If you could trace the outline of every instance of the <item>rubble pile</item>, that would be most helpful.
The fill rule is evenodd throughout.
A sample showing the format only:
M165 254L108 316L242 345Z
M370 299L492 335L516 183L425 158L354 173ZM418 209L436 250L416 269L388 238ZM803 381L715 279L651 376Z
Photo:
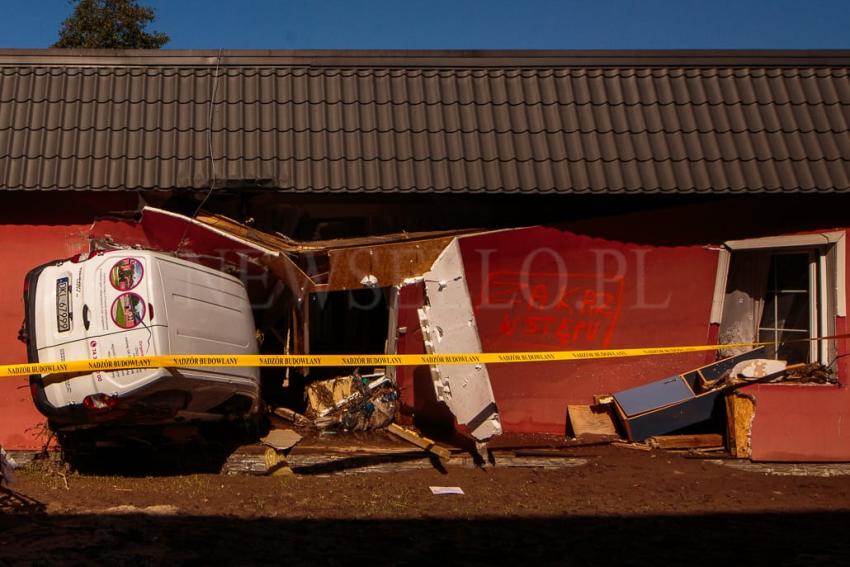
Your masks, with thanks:
M345 431L366 431L386 428L392 421L397 408L398 393L393 383L382 373L361 376L356 371L352 374L314 382L307 386L306 393L308 404L306 415L318 429L339 429Z

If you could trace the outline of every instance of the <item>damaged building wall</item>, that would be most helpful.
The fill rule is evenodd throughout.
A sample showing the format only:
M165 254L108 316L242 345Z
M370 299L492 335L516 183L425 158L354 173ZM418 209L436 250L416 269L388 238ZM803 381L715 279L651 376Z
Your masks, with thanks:
M812 385L766 384L744 388L743 392L753 396L755 403L755 416L752 426L752 459L759 461L850 461L850 431L847 426L850 421L850 390L847 386L850 381L850 361L847 356L850 351L850 339L842 336L849 332L846 317L838 316L835 320L835 334L843 338L835 339L836 351L834 363L839 385ZM850 272L846 266L845 282L850 280Z
M714 343L717 339L718 326L709 324L719 245L727 239L819 230L836 230L830 217L815 223L816 211L777 206L769 222L745 222L759 207L746 203L730 212L721 205L704 204L575 223L568 229L538 227L459 236L457 241L483 352L561 350ZM114 218L91 223L96 216L135 209L137 198L56 196L50 208L39 210L36 200L9 201L5 211L18 211L0 227L8 275L4 278L3 323L7 337L14 337L23 317L20 286L26 272L42 262L70 256L87 248L89 235L100 240L170 249L186 238L189 250L206 250L208 262L220 262L220 251L237 264L245 254L263 258L265 253L248 241L236 246L233 240L206 229L185 231L184 220L134 223ZM713 353L578 362L490 365L488 372L503 428L509 432L564 432L567 404L590 402L594 394L610 393L708 363ZM752 456L758 460L849 460L850 444L842 426L850 416L850 400L845 386L848 374L847 339L838 340L838 374L841 386L761 385L744 389L757 399L752 435ZM398 353L422 353L425 345L417 312L425 303L427 281L404 281L432 265L444 244L420 245L350 241L327 253L327 267L337 274L302 273L297 281L319 290L331 282L341 287L362 286L362 277L376 271L374 258L380 258L381 281L399 287ZM0 409L6 417L0 424L0 442L9 447L36 447L35 433L41 421L30 400L25 380L4 381ZM455 419L436 399L429 367L398 368L403 417L414 416L450 425ZM21 342L5 341L3 362L23 362L26 356ZM836 318L835 333L846 333L845 318ZM387 269L399 257L407 269ZM728 222L720 226L710 222L723 213ZM279 267L287 274L291 263Z
M710 340L709 319L718 251L702 246L647 246L589 237L558 229L535 227L464 237L459 240L484 352L575 350L694 344L704 344ZM491 365L490 376L506 432L565 432L567 404L591 403L593 394L611 393L706 363L706 352L666 356L603 360Z
M485 351L582 349L717 343L719 327L709 322L713 282L717 267L716 251L728 235L753 237L835 231L828 218L815 224L811 209L794 220L782 214L767 215L761 210L756 223L751 201L732 214L726 211L727 224L719 226L706 222L724 207L701 206L698 210L661 211L573 225L573 231L535 228L461 238L461 245ZM506 431L562 431L567 403L590 403L593 394L605 393L654 380L709 361L714 353L563 363L492 366L490 375ZM752 459L757 460L850 460L850 440L843 425L850 416L850 405L846 385L848 378L847 339L833 340L839 385L760 385L743 389L757 400L752 431ZM847 329L844 316L834 317L834 332L841 336ZM552 290L562 288L572 301L553 301ZM567 282L558 282L555 275L566 270ZM641 236L640 242L630 242L629 235ZM624 240L606 240L606 234ZM603 299L586 302L602 293Z

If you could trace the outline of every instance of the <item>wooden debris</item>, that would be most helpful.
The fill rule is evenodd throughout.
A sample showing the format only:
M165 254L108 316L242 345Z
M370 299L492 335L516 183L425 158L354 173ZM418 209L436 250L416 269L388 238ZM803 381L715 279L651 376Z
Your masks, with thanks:
M613 404L614 400L613 395L609 394L598 394L593 396L594 405L606 405Z
M311 382L306 388L306 392L308 404L307 414L313 417L322 416L339 407L343 401L351 397L355 391L354 386L355 376L349 375Z
M637 450L646 451L650 451L653 449L650 445L643 443L631 443L627 442L615 441L611 445L619 448L623 448Z
M451 455L449 450L438 445L432 440L422 436L410 429L402 427L392 422L387 428L388 431L396 436L438 456L441 459L449 459Z
M568 415L573 434L578 439L590 435L617 436L617 431L609 408L605 406L568 405Z
M266 468L266 474L270 476L295 476L292 470L289 466L283 453L272 448L268 448L264 454L264 461Z
M299 442L302 438L302 436L296 432L290 429L274 429L269 432L269 434L260 440L264 444L278 451L284 451L291 448Z
M723 437L719 434L695 434L691 435L677 435L657 436L651 437L648 441L651 447L663 449L684 449L707 448L723 447Z
M493 451L493 464L497 467L539 468L548 469L558 469L571 468L586 465L590 460L585 457L568 456L560 455L555 456L529 455L521 455L516 453L501 451Z
M729 450L734 458L751 458L751 439L752 425L755 415L755 401L753 397L740 392L734 392L726 396L727 422L727 434Z
M280 407L273 410L273 414L300 427L307 427L312 425L312 422L307 417L288 408Z

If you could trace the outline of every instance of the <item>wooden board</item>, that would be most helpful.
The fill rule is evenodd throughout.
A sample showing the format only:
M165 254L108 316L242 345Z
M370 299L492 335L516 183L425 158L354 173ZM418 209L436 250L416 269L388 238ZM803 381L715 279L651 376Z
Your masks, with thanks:
M618 436L615 424L609 408L602 406L574 405L568 405L568 415L573 434L577 439L591 435Z
M400 426L392 422L387 428L388 431L402 439L411 443L436 455L442 459L449 459L451 455L449 450L439 446L432 440L422 436L412 430Z
M657 436L652 437L648 440L650 445L655 448L670 449L714 448L723 446L723 437L719 434L695 434L691 435L679 435Z

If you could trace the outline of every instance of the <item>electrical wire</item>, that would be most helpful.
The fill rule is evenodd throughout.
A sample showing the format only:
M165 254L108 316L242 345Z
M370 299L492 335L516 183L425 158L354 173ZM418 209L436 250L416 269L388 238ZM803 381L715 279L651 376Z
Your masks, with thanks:
M217 59L208 106L207 142L208 156L208 165L209 187L205 196L200 202L191 216L191 220L185 228L178 243L176 253L179 254L186 243L185 239L188 231L192 223L200 212L211 196L215 188L216 179L215 170L215 162L213 154L212 135L212 131L214 112L214 103L217 92L220 75L219 72L222 60L222 48L219 48Z

